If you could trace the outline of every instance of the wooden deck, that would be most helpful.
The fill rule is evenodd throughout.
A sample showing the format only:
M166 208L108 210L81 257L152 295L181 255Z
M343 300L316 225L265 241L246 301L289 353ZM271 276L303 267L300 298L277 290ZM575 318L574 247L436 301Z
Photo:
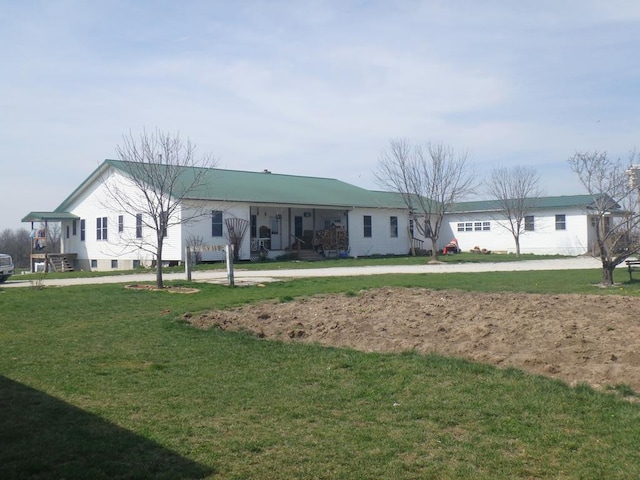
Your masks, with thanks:
M58 272L70 272L74 271L74 262L78 255L74 253L32 253L30 257L31 259L31 271L36 272L41 271L45 272L49 271Z

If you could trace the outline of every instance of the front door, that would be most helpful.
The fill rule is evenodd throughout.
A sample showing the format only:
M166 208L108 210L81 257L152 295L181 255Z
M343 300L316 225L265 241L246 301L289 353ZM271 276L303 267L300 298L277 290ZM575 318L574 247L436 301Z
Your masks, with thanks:
M303 233L303 217L301 216L295 216L294 219L294 234L297 238L302 239Z
M282 248L281 241L280 222L280 218L276 217L270 217L271 231L271 250L279 250Z

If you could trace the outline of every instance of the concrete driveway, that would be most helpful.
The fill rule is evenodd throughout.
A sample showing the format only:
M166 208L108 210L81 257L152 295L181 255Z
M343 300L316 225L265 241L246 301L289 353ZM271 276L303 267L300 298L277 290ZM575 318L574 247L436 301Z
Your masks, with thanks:
M403 266L399 265L381 266L343 267L299 269L265 270L260 271L236 269L234 273L236 285L263 283L287 279L321 277L372 275L385 274L419 274L465 272L529 271L538 270L595 269L601 268L600 260L590 257L574 257L559 259L518 261L494 263L467 263L453 264L449 263ZM133 274L86 278L44 279L43 284L47 286L64 286L118 283L138 283L155 281L155 273ZM192 272L192 280L196 282L226 284L228 280L225 270L211 270ZM19 274L10 278L2 287L28 287L33 285L33 281L21 280ZM163 277L166 281L186 279L185 273L167 273Z

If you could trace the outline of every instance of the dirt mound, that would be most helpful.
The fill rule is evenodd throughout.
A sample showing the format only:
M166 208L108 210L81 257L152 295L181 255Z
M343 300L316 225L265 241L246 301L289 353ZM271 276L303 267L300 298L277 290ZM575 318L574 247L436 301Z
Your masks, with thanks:
M216 326L222 329L249 330L264 338L347 347L369 352L397 352L409 350L460 357L496 365L510 366L564 380L572 384L584 382L600 388L610 385L628 384L636 391L640 391L640 298L616 296L578 295L551 295L496 293L489 294L421 289L385 289L366 290L356 295L333 295L312 297L284 303L269 302L223 311L214 311L186 318L193 325L202 328Z
M139 290L154 291L162 291L170 293L175 293L188 294L199 293L200 289L189 287L182 287L166 286L162 289L158 288L154 285L146 284L132 284L128 285L125 285L125 289Z

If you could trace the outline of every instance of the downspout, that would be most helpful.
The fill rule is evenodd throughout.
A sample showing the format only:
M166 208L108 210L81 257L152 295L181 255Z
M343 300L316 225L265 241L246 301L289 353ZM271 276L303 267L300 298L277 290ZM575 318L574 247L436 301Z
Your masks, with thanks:
M287 237L288 247L286 247L290 250L292 245L291 240L291 218L292 220L291 213L291 207L288 207L288 220L287 218L288 228Z
M312 246L315 247L316 235L316 210L314 207L312 210Z
M347 246L346 244L347 250L346 252L348 256L348 254L350 251L350 242L349 221L349 210L345 210L345 218L346 216L345 225L345 232L347 240Z

